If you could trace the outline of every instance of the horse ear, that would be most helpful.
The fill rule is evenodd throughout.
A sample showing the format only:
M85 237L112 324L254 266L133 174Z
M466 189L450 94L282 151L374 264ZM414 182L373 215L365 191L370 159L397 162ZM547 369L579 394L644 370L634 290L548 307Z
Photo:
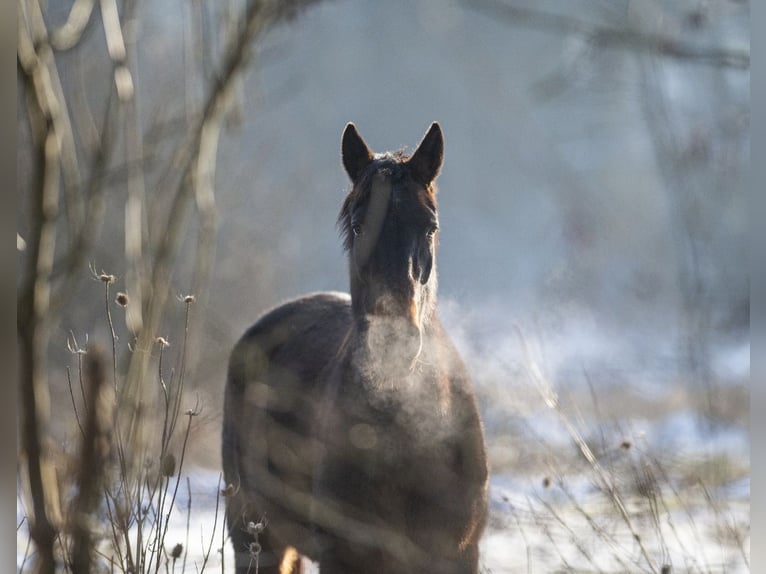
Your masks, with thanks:
M343 132L341 154L342 152L342 161L345 169L354 184L357 182L363 172L373 159L373 153L358 133L353 123L349 122Z
M443 134L438 122L433 122L416 150L408 161L408 163L412 171L413 177L421 183L427 185L434 181L439 174L443 162L444 144Z

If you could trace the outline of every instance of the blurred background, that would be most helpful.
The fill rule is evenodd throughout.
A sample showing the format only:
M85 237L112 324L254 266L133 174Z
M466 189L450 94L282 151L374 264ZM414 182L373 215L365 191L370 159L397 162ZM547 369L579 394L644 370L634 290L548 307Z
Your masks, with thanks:
M150 343L158 335L170 340L171 361L179 368L185 316L179 296L194 295L185 360L187 402L203 404L189 458L196 466L217 470L221 404L228 352L241 334L263 311L288 298L316 290L347 290L347 270L335 221L349 183L340 163L340 134L350 120L374 150L414 149L432 120L440 121L446 141L444 169L438 181L441 230L438 262L440 313L472 372L487 430L496 506L531 487L578 457L562 415L606 451L627 441L659 455L685 480L697 477L728 489L721 499L749 499L749 382L750 378L748 204L744 183L749 167L749 2L741 0L575 0L566 2L510 0L431 0L266 2L260 24L249 18L259 2L231 1L20 3L18 127L18 248L20 298L41 274L32 255L49 250L52 266L45 278L53 294L37 357L44 362L51 402L70 401L65 369L77 365L72 344L112 346L98 274L114 275L110 295L125 291L131 303L112 309L118 371L135 390L158 358ZM74 438L73 417L54 417L47 430L63 445ZM50 196L50 149L43 143L55 131L57 178ZM57 214L49 220L37 206L56 195ZM44 242L45 221L56 245ZM38 78L40 61L51 77Z

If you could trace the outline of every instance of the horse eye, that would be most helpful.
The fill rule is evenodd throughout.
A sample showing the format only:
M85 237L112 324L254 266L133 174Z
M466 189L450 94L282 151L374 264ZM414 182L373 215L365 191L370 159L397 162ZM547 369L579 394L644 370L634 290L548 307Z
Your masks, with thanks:
M427 232L427 237L429 238L433 238L437 232L438 231L438 227L437 225L433 225Z
M361 235L362 231L362 226L359 224L353 224L351 229L354 236L358 236Z

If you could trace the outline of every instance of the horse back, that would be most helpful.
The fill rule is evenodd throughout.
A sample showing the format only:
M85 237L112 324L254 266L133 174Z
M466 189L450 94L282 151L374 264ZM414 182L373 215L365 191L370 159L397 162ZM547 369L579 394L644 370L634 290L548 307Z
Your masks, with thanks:
M349 296L341 293L323 292L301 297L280 305L264 314L246 331L233 350L229 364L229 385L240 387L253 380L252 375L279 369L302 383L309 385L315 380L316 376L336 354L352 322Z

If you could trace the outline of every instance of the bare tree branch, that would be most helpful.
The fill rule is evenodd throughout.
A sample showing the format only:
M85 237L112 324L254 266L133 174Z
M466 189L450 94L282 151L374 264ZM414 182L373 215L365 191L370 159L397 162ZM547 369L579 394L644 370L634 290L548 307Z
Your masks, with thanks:
M105 210L105 192L116 173L125 173L125 246L129 269L127 281L135 310L142 311L132 325L138 337L131 356L125 385L120 389L131 405L124 414L132 433L126 441L119 440L118 457L126 503L111 499L116 522L127 532L136 515L130 505L135 494L140 509L141 487L135 488L128 466L146 461L137 422L152 343L159 327L169 294L173 264L185 234L187 220L194 205L200 221L199 252L194 281L202 291L211 274L216 223L214 183L217 149L223 121L239 77L249 60L249 46L266 29L293 14L312 0L246 2L240 23L229 34L218 74L212 79L201 112L188 115L189 125L158 189L169 192L169 210L148 221L146 194L147 149L136 89L134 18L139 2L128 2L120 13L116 0L99 0L100 15L113 77L105 97L101 125L93 120L85 93L75 96L84 115L70 117L70 105L59 78L55 51L75 49L98 22L94 16L95 0L76 0L63 27L48 30L39 0L20 1L18 15L17 72L31 134L32 177L28 189L20 190L27 199L28 227L16 238L24 259L17 299L17 326L19 345L19 380L22 409L21 434L23 474L31 500L30 533L36 549L38 572L54 572L61 557L68 559L70 546L59 533L62 523L56 471L51 461L49 438L50 401L48 357L52 327L69 301L83 266L97 243ZM83 569L94 559L85 515L92 513L97 484L84 475L77 480L81 495L76 504L71 558ZM80 140L73 118L82 122L88 141ZM115 150L125 154L121 165L115 168L112 161ZM128 564L133 561L130 541L123 550ZM117 378L117 350L113 348L113 369ZM118 424L114 429L120 440L124 436ZM152 225L157 241L149 243ZM63 229L68 241L58 240Z
M124 247L127 266L126 287L135 303L126 309L126 320L130 331L134 333L141 331L143 323L142 311L145 293L141 279L146 275L147 266L144 258L146 239L148 235L144 226L146 203L145 172L143 163L144 149L141 124L142 119L138 92L135 88L133 97L125 104L125 139L126 159L129 166L127 170L127 196L125 204ZM135 78L139 78L135 26L130 26L131 33L124 38L126 63ZM127 16L126 23L138 19L138 7L135 3L131 14Z
M90 21L95 4L95 0L76 0L73 5L65 24L59 28L55 29L50 32L50 39L52 47L57 50L68 50L74 48L80 41Z
M53 572L55 568L54 544L60 521L57 486L49 461L48 444L49 394L47 374L47 354L50 331L50 280L55 253L56 227L59 206L60 146L60 117L62 106L54 90L51 75L52 55L45 45L36 44L35 38L43 37L40 8L34 3L25 12L19 11L19 26L17 67L27 100L29 120L33 138L35 166L30 202L30 227L27 239L27 260L17 302L17 324L20 351L19 378L22 407L21 441L25 452L34 517L30 532L38 553L38 568L40 572Z
M281 20L292 17L297 11L313 0L294 0L287 2L272 0L248 2L242 21L243 25L228 41L220 71L208 92L200 119L193 125L180 145L160 188L175 188L166 220L149 222L152 228L163 230L145 286L147 292L143 326L136 343L137 352L132 353L124 390L125 405L131 405L132 413L126 413L128 428L127 443L140 450L142 427L139 423L140 406L143 399L142 383L148 368L151 347L158 330L170 289L172 263L182 240L191 200L196 197L202 197L204 211L210 203L210 188L203 188L199 196L198 180L211 172L221 123L237 78L249 61L251 44L261 33Z
M495 18L499 18L511 25L527 27L558 34L574 34L588 38L593 44L606 48L616 48L645 53L651 53L671 58L711 66L750 69L750 53L746 50L713 46L696 46L665 35L648 33L628 27L612 27L588 22L562 14L550 12L536 8L518 6L499 0L459 0L465 7Z

